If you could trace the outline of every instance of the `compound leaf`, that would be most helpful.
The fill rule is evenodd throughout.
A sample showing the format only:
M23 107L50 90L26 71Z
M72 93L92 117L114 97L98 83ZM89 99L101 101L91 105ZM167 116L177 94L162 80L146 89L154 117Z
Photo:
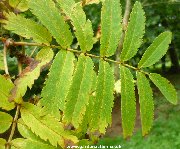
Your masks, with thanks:
M106 0L101 4L103 4L101 14L101 36L100 45L101 43L100 50L100 55L103 56L108 56L106 57L112 56L115 52L121 36L122 29L121 20L122 20L121 13L121 9L120 5L119 0Z
M57 142L61 147L65 147L65 141L68 140L74 143L76 143L78 142L77 137L74 136L70 134L70 132L64 130L63 126L64 125L57 120L57 119L46 113L42 110L42 108L36 106L28 103L23 103L21 110L21 115L22 119L27 126L31 129L31 131L37 135L42 139L46 141L49 140L49 141L53 146L57 146Z
M99 71L97 79L97 82L95 94L94 105L93 107L91 116L92 118L90 125L91 127L91 131L95 131L99 129L100 133L105 133L105 129L107 128L108 124L111 124L111 114L113 105L114 95L113 97L114 81L114 77L112 69L109 64L109 63L102 60L100 62ZM94 98L90 99L93 100L93 99Z
M49 31L54 37L59 44L64 48L66 48L70 46L72 42L73 38L70 29L69 31L69 27L65 22L63 16L61 16L60 11L56 8L55 3L51 0L30 0L29 2L29 6L33 14L37 16L38 18L42 23Z
M130 16L130 20L128 24L127 30L125 34L125 37L123 45L123 49L121 55L121 59L122 61L126 61L133 57L137 52L142 42L142 38L144 34L145 30L145 18L144 14L145 14L143 10L140 2L136 2L134 5L132 12Z
M1 125L0 129L0 133L4 133L7 129L8 130L11 125L13 120L12 116L7 113L3 112L0 112L0 127Z
M10 148L15 149L57 149L57 148L53 146L46 143L40 142L36 140L32 140L28 139L17 138L17 139L12 140L12 147Z
M15 9L20 10L22 12L26 11L27 9L28 11L28 1L26 0L9 0L9 5Z
M33 38L34 41L38 43L43 43L49 45L52 39L51 35L47 30L46 28L41 25L38 24L32 20L28 19L25 18L19 15L17 15L13 13L10 13L6 15L6 16L8 20L4 22L7 24L4 27L8 30L12 31L12 32L17 34L28 39Z
M142 133L144 137L150 130L152 126L153 122L154 114L154 110L153 95L152 90L150 86L149 82L145 76L145 75L139 72L137 74L137 84L139 97L140 107L141 122L142 128Z
M74 68L74 60L75 60L74 56L72 52L68 52L64 50L61 50L56 56L51 66L49 74L48 73L48 78L45 83L45 87L43 89L41 94L42 98L40 101L40 104L46 108L51 114L58 118L60 117L60 113L59 110L64 111L65 98L66 98L68 91L70 87L71 82Z
M87 104L88 104L90 91L91 91L92 78L93 72L93 64L92 59L82 54L82 55L79 56L79 60L78 60L76 69L75 70L71 86L70 88L66 99L67 101L65 105L64 116L63 120L67 123L69 123L71 122L77 129L82 122L83 117L85 113Z
M148 48L141 59L138 65L139 68L146 67L148 67L154 64L163 57L166 53L168 49L170 42L171 44L172 33L168 31L161 33Z
M125 138L129 137L127 136L132 136L135 124L136 110L136 102L134 87L134 81L133 76L129 69L123 66L120 66L120 70L121 86L121 111L122 123L124 139Z
M15 85L15 86L11 91L11 96L9 98L10 101L15 101L16 103L20 103L22 102L22 98L25 94L28 86L31 90L32 85L34 84L34 80L36 80L39 76L42 68L49 63L52 59L54 54L51 48L46 47L42 49L41 50L38 54L36 58L36 60L32 61L30 65L23 70L19 77L19 78L16 79L14 83ZM42 56L43 54L43 58Z
M90 51L92 49L94 41L93 40L93 34L92 25L90 20L86 20L86 15L80 3L75 3L74 0L70 0L66 1L62 0L58 0L58 2L60 6L63 10L63 11L71 21L73 26L74 26L75 30L75 34L79 43L80 47L83 52Z
M165 78L160 75L155 73L151 73L149 76L153 83L158 87L161 92L166 98L167 100L173 104L177 104L178 99L177 98L177 93L173 85Z
M7 111L14 109L15 107L14 103L10 103L8 100L8 99L10 92L14 86L14 84L8 79L1 75L0 76L0 108L1 108L5 110L9 110Z

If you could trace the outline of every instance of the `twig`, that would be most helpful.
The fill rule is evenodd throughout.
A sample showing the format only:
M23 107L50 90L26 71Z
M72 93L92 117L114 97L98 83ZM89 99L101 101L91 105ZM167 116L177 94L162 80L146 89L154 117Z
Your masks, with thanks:
M5 43L4 44L3 54L4 66L5 72L8 76L9 74L7 62L7 47Z
M122 22L123 26L123 30L119 44L119 45L116 52L116 61L120 61L120 54L122 50L123 46L124 39L125 35L125 32L127 28L129 18L131 7L131 0L126 0L126 5L125 12L123 18L123 24ZM115 75L115 79L118 80L120 75L119 74L119 66L115 66L115 71L114 69Z
M18 118L20 111L20 105L17 105L16 113L14 118L13 121L11 130L10 135L6 144L6 149L10 149L11 147L11 142L14 135L17 123Z
M129 17L131 8L131 0L126 0L126 6L124 15L123 20L123 26L126 28L128 24Z
M118 64L118 68L120 63L122 65L124 66L132 69L136 71L139 71L145 74L149 74L148 73L143 71L144 70L140 70L137 68L127 64L122 63L124 62L109 59L105 57L94 55L89 53L85 53L81 51L68 48L69 49L65 49L60 46L54 45L48 45L36 43L21 42L17 42L11 41L10 45L15 46L35 46L46 47L55 48L68 51L79 54L83 54L82 53L87 56L94 58L100 59L104 59L105 61L110 62L116 64Z

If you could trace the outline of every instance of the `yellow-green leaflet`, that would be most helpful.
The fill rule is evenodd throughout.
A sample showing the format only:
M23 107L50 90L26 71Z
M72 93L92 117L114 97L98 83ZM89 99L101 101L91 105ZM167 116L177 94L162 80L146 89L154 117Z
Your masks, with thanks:
M17 34L28 39L32 38L35 42L39 43L43 43L47 45L49 45L52 39L51 35L47 30L46 28L39 24L38 24L32 20L28 19L25 18L20 15L17 15L13 13L8 13L10 14L6 14L6 16L8 20L4 22L6 23L5 28L8 30L12 31L12 32Z
M92 24L90 20L86 20L86 15L80 3L75 3L74 0L65 0L67 1L61 0L57 0L57 1L62 9L63 9L63 11L71 21L72 25L73 25L75 30L75 34L76 36L81 49L83 52L90 51L92 49L94 41L93 40L93 35Z
M22 119L27 126L31 129L31 131L37 135L42 139L46 141L48 140L52 145L56 147L58 143L63 149L65 146L65 140L69 140L75 143L79 142L78 141L77 137L72 135L71 134L69 131L65 131L62 123L60 123L57 119L52 116L48 114L43 112L41 108L29 103L23 103L22 107L21 108L21 115Z
M12 145L11 149L59 149L55 147L51 145L50 145L47 143L40 142L35 140L27 139L18 138L11 141Z
M76 127L74 128L78 128L81 123L82 123L83 117L85 113L87 104L88 104L89 99L89 95L91 92L92 79L93 71L93 67L94 65L92 59L82 54L79 57L75 71L73 76L72 83L67 96L66 99L67 103L66 101L65 107L63 121L65 121L67 123L71 123Z
M152 126L154 115L154 110L153 95L152 90L150 86L149 82L145 75L143 73L137 72L137 84L139 97L140 107L141 124L142 126L142 135L145 136L150 130Z
M56 7L54 2L52 1L54 0L29 0L29 6L32 12L41 22L48 30L60 45L64 48L66 48L70 46L72 42L73 38L71 32L67 23L65 23L64 19L60 12Z
M101 56L105 56L107 57L112 56L115 52L117 48L121 35L122 31L122 27L121 23L122 19L121 13L121 9L120 5L119 0L105 0L106 1L102 2L101 19L101 34L100 45L101 43L100 50L100 54Z
M9 0L9 5L15 9L17 9L21 11L22 12L29 10L28 9L28 0Z
M0 133L4 133L7 129L8 130L11 125L13 120L12 116L4 112L0 112Z
M134 82L133 76L128 68L124 67L125 66L120 66L120 70L121 86L121 114L122 120L123 134L124 138L126 138L130 136L132 136L135 124L136 110L136 102L135 94L134 89L135 91L134 84L133 80Z
M8 100L8 98L10 94L11 89L14 87L14 84L8 79L1 75L0 76L0 108L4 109L5 110L9 110L7 111L14 109L15 107L14 103L10 103Z
M127 30L125 34L125 38L124 40L122 52L120 56L120 57L122 61L126 61L130 59L137 53L138 49L140 46L142 42L142 38L144 34L145 30L145 21L144 10L143 10L140 2L137 2L135 3L130 16L130 20L128 24Z
M170 42L171 44L172 33L168 31L166 31L162 33L157 37L156 37L152 44L149 46L141 59L138 65L139 68L146 67L148 67L154 64L162 58L166 53L168 49Z
M178 99L177 98L177 94L176 90L172 84L165 78L160 75L155 73L151 73L150 76L149 76L153 83L158 87L161 92L166 98L167 100L173 104L177 104Z
M5 149L6 140L2 138L0 138L0 149Z
M111 124L112 120L111 119L111 114L113 105L114 95L113 97L114 81L114 77L112 69L108 62L106 62L102 60L100 60L98 77L97 78L96 89L94 95L95 93L95 97L90 99L94 101L95 102L91 104L94 105L92 110L92 114L90 114L90 117L92 117L92 119L90 123L90 129L93 133L94 132L98 129L100 133L105 133L105 131L108 125Z
M21 117L20 119L18 119L17 127L19 132L24 138L37 141L42 142L44 141L45 142L44 140L40 139L40 137L39 137L34 133L30 130L30 128L26 125L22 119Z
M45 82L45 85L41 93L42 100L41 98L40 103L40 105L45 106L46 109L53 115L57 118L59 119L60 118L60 114L59 110L64 111L65 103L65 99L67 95L71 84L73 72L74 70L74 64L75 58L73 53L72 52L68 52L64 50L62 50L58 52L51 66L50 71L48 74L48 77Z
M23 70L19 77L19 78L16 79L14 83L15 85L15 86L11 91L11 96L9 98L10 101L15 101L16 103L20 103L22 102L22 98L25 94L27 90L27 88L28 86L31 90L33 83L34 85L34 80L36 80L38 78L43 67L51 61L54 55L54 54L51 48L45 47L37 54L36 60L31 62L31 64Z

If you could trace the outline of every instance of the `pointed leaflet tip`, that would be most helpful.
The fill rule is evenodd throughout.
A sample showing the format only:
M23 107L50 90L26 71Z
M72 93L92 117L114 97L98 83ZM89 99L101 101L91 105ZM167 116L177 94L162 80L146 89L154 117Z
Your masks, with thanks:
M6 25L4 27L8 30L12 31L12 32L28 39L32 38L35 42L39 43L43 43L44 44L49 45L52 39L52 37L48 30L43 26L39 24L38 24L32 20L28 19L25 18L20 15L16 15L13 13L8 13L10 14L6 14L6 16L8 20L6 21L5 22Z
M154 64L162 58L166 53L168 49L169 45L171 42L172 37L172 33L168 31L166 31L162 33L157 37L156 37L152 44L148 47L140 61L138 65L139 68L146 67L148 67Z
M176 89L174 87L168 80L160 75L155 73L151 73L149 77L150 77L151 81L158 87L161 92L166 98L168 101L175 105L176 105L178 100L177 95Z

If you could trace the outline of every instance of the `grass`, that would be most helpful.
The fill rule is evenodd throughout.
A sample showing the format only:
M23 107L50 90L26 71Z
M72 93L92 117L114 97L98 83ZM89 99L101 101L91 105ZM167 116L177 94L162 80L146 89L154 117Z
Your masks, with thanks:
M139 130L128 140L124 140L122 136L119 136L115 138L104 138L100 140L98 144L101 145L107 146L114 145L121 145L122 149L180 149L180 101L179 104L175 106L166 101L162 95L158 92L156 92L155 95L155 101L156 117L157 117L154 122L153 126L150 132L146 137L142 137L140 127ZM177 89L180 89L180 78L177 82L178 77L179 78L178 74L177 76L171 77L173 78L172 82L176 83L175 85ZM180 90L178 90L178 97L180 97Z

